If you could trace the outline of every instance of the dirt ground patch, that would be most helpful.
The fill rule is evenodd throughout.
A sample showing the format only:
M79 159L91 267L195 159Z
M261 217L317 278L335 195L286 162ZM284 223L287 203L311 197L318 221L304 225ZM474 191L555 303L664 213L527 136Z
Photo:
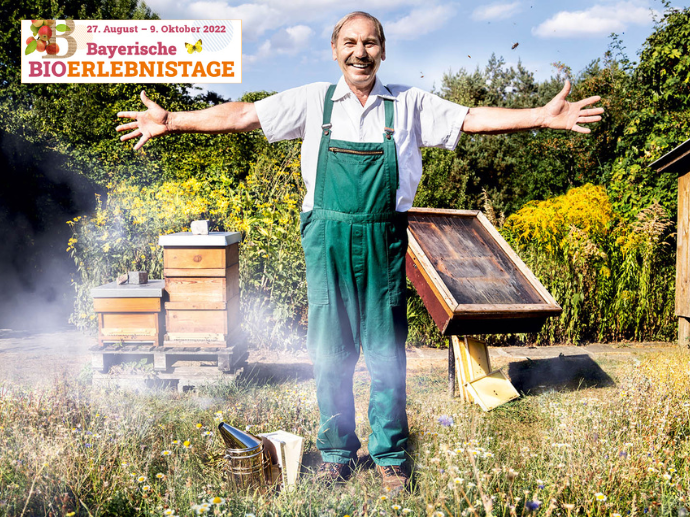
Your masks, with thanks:
M647 353L668 350L675 344L658 343L643 343L594 344L581 346L514 347L490 348L492 367L504 369L518 390L527 393L550 389L573 389L592 386L603 387L615 383L616 369L621 365ZM6 381L29 386L48 385L58 379L73 378L88 370L91 359L91 349L96 343L95 335L69 329L45 333L0 329L0 384ZM250 350L248 363L243 375L265 382L307 381L313 378L312 364L306 352L288 352L268 350ZM407 350L408 376L421 375L444 375L447 367L447 349L413 348ZM356 375L367 377L366 366L363 357L357 365Z

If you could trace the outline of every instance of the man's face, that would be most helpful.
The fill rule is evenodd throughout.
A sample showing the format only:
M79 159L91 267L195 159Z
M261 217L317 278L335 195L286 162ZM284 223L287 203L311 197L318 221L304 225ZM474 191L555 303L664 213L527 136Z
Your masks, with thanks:
M344 24L338 36L337 42L332 45L333 60L337 60L343 73L344 79L351 88L370 91L374 84L376 73L382 60L385 60L385 46L381 44L376 32L375 24L369 19L362 17L356 17Z

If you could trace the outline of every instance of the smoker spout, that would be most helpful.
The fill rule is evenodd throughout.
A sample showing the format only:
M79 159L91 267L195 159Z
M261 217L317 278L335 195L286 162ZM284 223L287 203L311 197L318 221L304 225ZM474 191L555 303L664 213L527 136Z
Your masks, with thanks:
M219 432L225 443L228 449L239 450L251 450L260 448L262 444L261 439L231 426L224 422L221 422L218 427Z

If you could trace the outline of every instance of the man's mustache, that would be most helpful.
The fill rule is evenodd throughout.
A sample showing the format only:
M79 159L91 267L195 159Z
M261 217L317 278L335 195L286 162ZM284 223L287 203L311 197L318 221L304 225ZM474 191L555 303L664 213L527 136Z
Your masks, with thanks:
M352 57L347 59L345 63L348 65L370 65L374 63L374 61L370 59L362 59L354 57Z

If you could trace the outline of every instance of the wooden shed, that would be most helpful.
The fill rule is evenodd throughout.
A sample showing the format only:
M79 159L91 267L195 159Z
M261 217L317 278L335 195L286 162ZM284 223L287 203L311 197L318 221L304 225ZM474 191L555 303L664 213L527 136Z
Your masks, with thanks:
M690 347L690 232L690 138L649 166L660 173L678 173L678 205L677 228L677 260L675 306L675 311L678 318L678 342L681 347Z

